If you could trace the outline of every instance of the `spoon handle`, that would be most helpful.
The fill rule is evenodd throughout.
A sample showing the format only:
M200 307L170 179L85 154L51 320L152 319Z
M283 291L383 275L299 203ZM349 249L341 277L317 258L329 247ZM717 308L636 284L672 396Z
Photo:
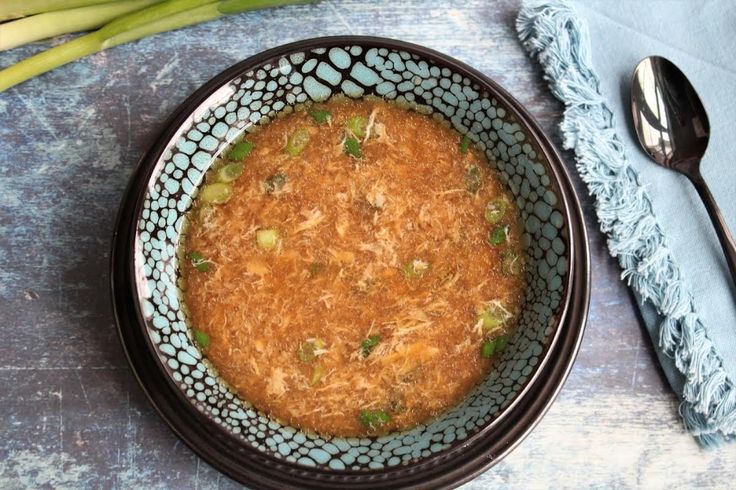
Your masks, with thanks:
M705 181L701 175L699 173L690 176L690 180L694 185L704 204L714 226L728 264L734 284L736 284L736 243L718 206Z

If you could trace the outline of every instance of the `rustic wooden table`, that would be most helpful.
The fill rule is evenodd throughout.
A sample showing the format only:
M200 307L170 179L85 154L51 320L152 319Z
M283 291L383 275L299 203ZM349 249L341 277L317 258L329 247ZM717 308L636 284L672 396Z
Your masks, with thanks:
M155 37L95 55L0 94L0 426L0 488L235 488L234 482L216 472L181 443L152 410L128 369L116 336L108 292L108 256L115 213L128 178L137 161L170 112L198 86L228 66L259 51L294 40L325 35L362 34L397 38L429 46L473 65L505 86L529 108L549 133L555 136L562 106L547 91L539 68L525 56L512 29L519 2L470 0L464 2L327 0L317 4L239 15L213 23ZM577 178L590 233L593 270L592 302L587 332L578 360L559 398L537 429L506 459L465 488L610 487L729 487L736 476L736 445L713 452L702 451L684 431L677 415L677 402L656 365L649 339L639 321L632 298L598 231L590 198ZM49 45L42 43L0 54L0 66L8 65Z

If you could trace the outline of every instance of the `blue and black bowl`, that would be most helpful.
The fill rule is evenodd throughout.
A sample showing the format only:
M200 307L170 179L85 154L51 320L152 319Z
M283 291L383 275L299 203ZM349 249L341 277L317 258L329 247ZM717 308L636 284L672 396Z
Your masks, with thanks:
M129 185L118 216L111 263L114 309L122 343L132 368L152 404L181 439L210 464L241 483L261 488L345 488L447 487L457 485L493 465L518 444L549 408L572 366L583 332L589 298L589 254L581 209L559 155L527 111L501 87L477 71L449 57L426 48L394 40L352 36L306 40L266 51L239 63L210 80L181 105L142 160ZM337 438L305 433L269 418L229 389L191 339L178 285L177 247L184 217L217 154L242 133L305 101L323 101L339 93L355 99L370 95L415 105L417 109L449 122L458 131L469 136L488 158L514 196L524 225L523 242L526 252L526 293L519 326L494 370L464 401L427 425L377 438Z

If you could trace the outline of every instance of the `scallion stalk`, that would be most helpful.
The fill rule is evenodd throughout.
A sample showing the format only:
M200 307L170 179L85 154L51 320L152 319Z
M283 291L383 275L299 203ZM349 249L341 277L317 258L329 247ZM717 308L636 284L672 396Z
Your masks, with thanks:
M215 19L227 14L250 10L307 2L312 0L226 0L215 2L204 0L169 0L125 15L114 20L98 30L38 54L0 71L0 92L29 79L87 55L124 43L159 33Z
M132 0L124 2L114 2L109 4L88 6L43 13L0 24L0 51L11 49L29 43L63 34L89 30L97 28L120 16L146 7L156 3L160 3L164 0Z
M124 30L106 39L103 43L101 49L105 49L163 32L178 29L183 27L213 20L223 16L217 9L217 4L208 3L191 9L179 11L155 21L139 25L132 25L130 29Z
M0 4L0 21L18 18L39 13L55 11L114 2L125 3L118 0L3 0Z

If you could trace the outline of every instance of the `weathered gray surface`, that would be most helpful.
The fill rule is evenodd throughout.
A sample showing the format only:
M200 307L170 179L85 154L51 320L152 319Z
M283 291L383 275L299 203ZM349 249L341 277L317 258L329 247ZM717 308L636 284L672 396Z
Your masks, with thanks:
M409 2L326 1L319 4L244 15L123 46L63 68L0 95L0 394L0 488L51 487L98 488L232 488L236 485L205 464L179 442L148 405L126 365L114 331L107 282L109 244L117 206L134 165L171 111L193 90L227 66L261 50L301 38L352 33L393 37L426 45L468 62L510 89L553 134L562 107L547 93L538 68L525 57L512 30L518 2L473 0L446 6L444 1ZM578 361L555 406L528 439L508 458L467 486L471 488L506 487L730 487L736 474L736 446L705 453L683 431L676 413L677 405L654 362L649 341L636 316L633 302L596 228L590 201L585 197L587 221L590 229L594 284L588 330ZM2 67L46 46L42 44L0 54Z

